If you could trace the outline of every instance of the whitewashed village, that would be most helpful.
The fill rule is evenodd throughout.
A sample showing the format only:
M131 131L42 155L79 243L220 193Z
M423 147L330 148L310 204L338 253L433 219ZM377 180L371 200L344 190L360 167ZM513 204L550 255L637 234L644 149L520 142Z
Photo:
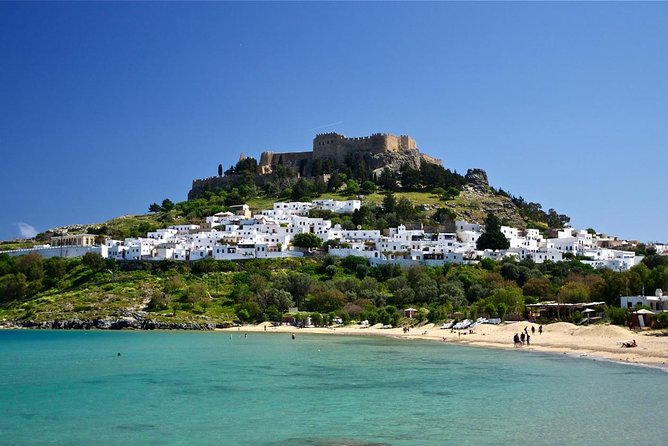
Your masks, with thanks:
M194 261L209 258L220 260L239 260L258 258L300 257L309 254L309 249L295 246L291 243L297 234L312 233L329 246L328 253L336 257L359 256L367 258L372 266L389 263L405 266L419 265L436 266L451 263L459 264L475 262L484 259L500 260L512 258L540 263L547 261L558 262L571 255L586 258L583 262L597 268L607 268L617 271L625 271L640 263L643 257L631 252L610 247L623 244L616 238L567 227L559 231L556 238L544 238L537 229L520 229L501 225L501 231L510 243L510 248L503 250L476 250L476 242L485 229L482 225L456 220L456 233L431 233L421 229L408 229L403 225L389 229L385 235L379 230L362 229L346 230L326 219L308 217L311 210L325 210L337 214L349 214L361 208L361 201L323 199L310 202L275 202L272 209L253 214L248 205L231 206L232 212L222 212L206 217L204 225L191 224L175 225L147 233L145 237L121 240L107 239L104 244L96 245L97 236L89 234L59 235L51 238L51 243L31 248L4 252L10 255L22 255L33 251L45 257L76 257L92 251L114 260L159 261L163 260ZM668 246L654 245L659 253L668 252Z

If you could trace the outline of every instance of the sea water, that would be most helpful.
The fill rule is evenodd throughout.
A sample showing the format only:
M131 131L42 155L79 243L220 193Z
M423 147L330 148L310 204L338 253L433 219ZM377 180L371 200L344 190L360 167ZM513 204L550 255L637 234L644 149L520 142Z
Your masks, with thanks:
M226 332L142 332L12 331L0 331L0 444L23 445L374 445L504 444L557 445L665 444L668 434L666 421L668 373L658 370L528 351L483 349L430 342L380 338L311 335L300 329L293 341L289 334Z

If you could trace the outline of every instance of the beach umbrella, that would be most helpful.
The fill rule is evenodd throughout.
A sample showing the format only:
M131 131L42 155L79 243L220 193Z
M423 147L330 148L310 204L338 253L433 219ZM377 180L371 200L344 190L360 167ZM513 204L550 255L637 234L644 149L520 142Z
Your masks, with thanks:
M638 315L638 321L641 327L641 328L645 327L645 321L643 317L643 315L647 316L652 315L654 317L655 313L649 310L643 309L641 309L636 311L632 314L634 314Z
M634 314L645 315L655 315L655 313L649 310L645 309L642 309L635 311Z

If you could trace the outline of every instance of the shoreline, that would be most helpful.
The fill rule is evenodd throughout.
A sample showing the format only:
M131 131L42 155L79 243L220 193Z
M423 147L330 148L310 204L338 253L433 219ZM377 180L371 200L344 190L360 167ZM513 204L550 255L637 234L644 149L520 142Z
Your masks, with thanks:
M364 328L357 326L344 326L333 328L298 328L291 326L273 326L269 323L217 329L215 331L229 332L295 334L319 334L349 336L378 336L404 340L422 340L482 348L513 350L567 355L572 357L613 362L621 364L657 368L668 372L668 336L656 336L646 332L633 332L625 328L609 325L577 326L563 321L543 326L543 334L538 333L539 324L524 322L514 322L496 326L485 324L475 327L472 334L467 330L453 332L449 329L441 329L433 324L427 324L421 327L412 328L408 333L404 333L402 328L383 329L380 325ZM533 325L536 333L531 335L531 345L514 348L513 343L513 336L527 328L530 334ZM622 343L633 339L637 341L638 346L633 348L622 347Z
M381 323L371 327L363 327L356 325L333 327L320 327L298 328L288 325L274 326L267 322L256 325L248 325L224 328L195 324L161 324L152 328L132 327L107 328L89 327L61 327L15 326L0 325L0 330L42 330L47 329L73 331L207 331L249 333L300 334L317 334L345 336L376 336L408 341L417 340L437 342L489 349L518 350L524 352L535 352L565 355L587 359L605 361L628 365L656 368L668 373L668 334L654 331L634 332L622 327L610 325L577 326L566 322L559 322L543 326L543 334L538 333L538 324L523 322L515 322L498 325L483 324L474 328L471 334L468 329L458 332L428 324L410 329L409 333L404 333L402 328L383 329ZM530 333L532 326L536 331L531 336L531 345L513 348L513 334L522 332L525 326ZM630 348L621 347L623 342L631 342L635 338L638 347Z

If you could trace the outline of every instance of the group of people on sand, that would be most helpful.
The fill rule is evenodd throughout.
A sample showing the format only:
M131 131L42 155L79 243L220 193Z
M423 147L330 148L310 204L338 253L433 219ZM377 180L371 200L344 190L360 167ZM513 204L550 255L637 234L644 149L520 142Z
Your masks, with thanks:
M531 341L531 335L534 335L536 330L532 324L531 329L531 334L530 336L528 326L525 326L521 334L515 333L513 340L515 348L520 347L525 345L529 346ZM542 334L543 330L542 324L538 328L539 334Z

